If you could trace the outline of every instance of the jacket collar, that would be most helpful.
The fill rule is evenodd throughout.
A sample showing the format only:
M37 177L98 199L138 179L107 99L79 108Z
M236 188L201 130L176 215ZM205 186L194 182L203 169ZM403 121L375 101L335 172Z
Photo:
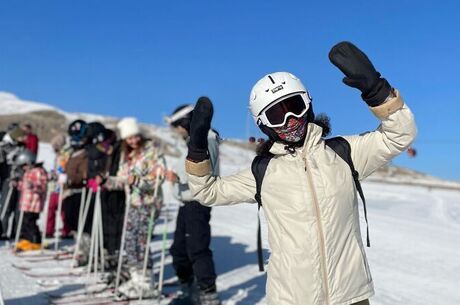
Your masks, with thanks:
M322 134L322 127L319 126L313 123L308 123L307 134L304 143L302 147L297 148L297 150L304 151L310 151L321 142ZM271 148L270 153L277 155L286 155L290 153L285 149L286 144L281 143L276 141Z

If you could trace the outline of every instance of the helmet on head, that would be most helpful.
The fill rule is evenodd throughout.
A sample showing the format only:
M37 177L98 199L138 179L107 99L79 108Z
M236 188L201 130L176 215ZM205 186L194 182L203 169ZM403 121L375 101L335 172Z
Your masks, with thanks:
M36 159L36 155L30 151L26 149L24 149L16 156L15 161L15 165L19 166L26 165L31 165L35 163Z
M7 126L7 130L8 132L11 131L16 128L19 127L19 124L15 122L12 123L11 123Z
M74 121L69 125L68 129L68 133L70 137L71 142L70 140L72 146L80 146L85 144L86 140L88 124L84 121L79 119Z
M194 106L195 105L185 104L176 108L173 112L171 116L167 117L165 117L165 122L169 125L175 127L180 126L186 129L187 130L189 130L193 114Z
M307 117L307 121L312 121L314 116L311 104L312 99L308 91L298 78L292 74L287 72L275 72L265 76L256 83L252 89L249 102L249 107L252 115L256 123L262 131L275 141L279 141L279 138L272 128L277 127L282 127L287 121L289 117L293 116L297 118L303 117Z
M103 142L106 138L107 137L107 133L106 129L104 125L98 122L93 122L88 124L88 126L86 130L86 137L91 141L94 143L99 143Z

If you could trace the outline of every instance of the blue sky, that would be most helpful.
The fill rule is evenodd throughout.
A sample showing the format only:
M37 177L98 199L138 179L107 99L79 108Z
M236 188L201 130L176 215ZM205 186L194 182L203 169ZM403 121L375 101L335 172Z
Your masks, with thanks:
M226 137L247 138L247 100L252 85L267 72L289 71L300 77L313 96L315 111L328 113L332 120L334 134L352 134L375 128L379 124L360 99L359 92L342 84L340 72L329 63L327 55L330 48L340 40L350 40L364 50L373 61L376 67L401 93L416 115L420 135L413 146L419 151L416 159L400 156L394 163L442 177L460 180L459 150L460 144L458 121L460 109L460 63L460 4L456 1L193 1L71 1L59 0L29 1L0 1L0 90L12 92L23 98L49 103L68 111L92 112L119 116L132 115L143 121L161 124L163 115L169 113L179 104L192 103L201 95L208 95L215 103L215 127ZM257 135L256 127L251 124L250 135Z

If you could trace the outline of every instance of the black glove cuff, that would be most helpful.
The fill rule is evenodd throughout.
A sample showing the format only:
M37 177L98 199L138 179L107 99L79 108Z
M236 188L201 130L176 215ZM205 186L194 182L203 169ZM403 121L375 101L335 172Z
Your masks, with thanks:
M189 148L187 158L189 160L198 163L203 161L209 159L208 149L202 149L194 148L189 146Z
M392 88L391 86L385 78L380 78L376 85L371 90L365 94L363 93L361 96L364 101L371 107L375 107L380 105L384 103L387 97L390 95Z

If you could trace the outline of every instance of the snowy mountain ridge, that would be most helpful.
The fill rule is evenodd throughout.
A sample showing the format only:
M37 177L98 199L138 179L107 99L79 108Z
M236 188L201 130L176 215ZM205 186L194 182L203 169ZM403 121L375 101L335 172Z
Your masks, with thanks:
M8 92L0 91L0 115L2 121L9 122L21 120L34 120L39 122L37 126L43 125L38 132L40 138L46 142L51 138L51 134L65 132L68 123L76 119L83 119L89 122L98 121L104 124L110 128L115 128L118 118L99 114L81 113L69 113L55 107L39 102L24 100L13 94ZM447 181L422 173L409 169L392 166L388 166L381 169L366 180L370 182L384 182L394 184L417 185L447 189L455 189L460 190L460 182L451 181ZM223 142L222 149L222 158L227 158L230 164L244 164L252 159L254 155L255 146L248 143L243 140L233 139L228 139ZM174 155L175 136L168 128L145 123L141 125L143 129L148 135L161 139L166 145L166 150L169 155ZM59 125L50 127L51 123L49 119L52 112L58 115L53 122L59 121ZM243 155L244 162L240 162ZM9 120L4 120L7 116Z

